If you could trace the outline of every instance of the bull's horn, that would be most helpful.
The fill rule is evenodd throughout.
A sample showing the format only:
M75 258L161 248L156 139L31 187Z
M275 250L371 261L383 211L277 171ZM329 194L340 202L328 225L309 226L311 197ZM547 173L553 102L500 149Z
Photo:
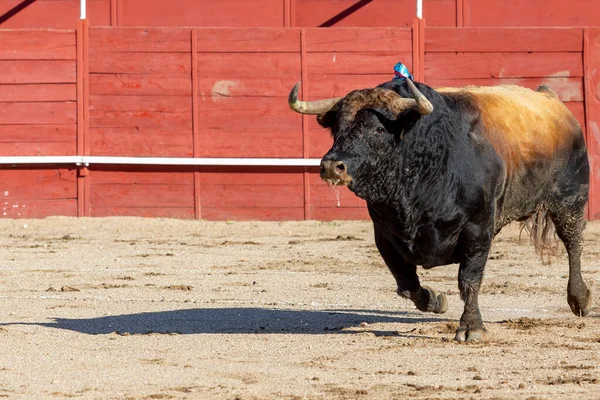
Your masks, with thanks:
M325 99L314 101L306 102L298 100L298 94L301 82L298 82L293 88L289 94L288 101L291 109L301 114L317 115L336 110L337 103L342 99L342 97Z
M406 77L406 81L413 96L416 102L415 108L420 114L425 115L430 114L433 110L433 106L427 98L421 93L410 79Z

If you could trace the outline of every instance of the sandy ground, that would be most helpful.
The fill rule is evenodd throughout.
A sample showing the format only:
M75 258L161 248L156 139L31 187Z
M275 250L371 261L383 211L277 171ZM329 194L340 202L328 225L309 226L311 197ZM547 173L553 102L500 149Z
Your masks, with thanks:
M525 237L519 240L517 227L509 227L497 238L487 268L480 302L491 340L486 344L458 344L451 340L463 307L457 292L456 265L419 272L423 283L449 294L449 311L444 315L424 314L396 295L394 281L377 254L369 222L211 223L207 222L128 218L92 219L52 218L41 220L0 220L0 397L19 398L152 399L388 399L392 398L479 399L600 399L600 313L594 309L587 318L573 317L566 302L567 263L564 254L551 265L542 265ZM594 291L594 303L599 305L600 257L600 223L588 224L583 265L585 279Z

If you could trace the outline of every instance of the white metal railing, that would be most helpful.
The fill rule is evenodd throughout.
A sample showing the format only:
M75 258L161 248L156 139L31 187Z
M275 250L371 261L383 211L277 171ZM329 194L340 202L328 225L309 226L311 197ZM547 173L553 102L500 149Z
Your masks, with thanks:
M320 159L288 158L193 158L181 157L177 158L161 157L125 157L91 156L7 156L5 157L0 157L0 165L6 165L67 164L81 166L88 166L92 164L109 165L148 165L181 166L272 166L305 167L312 167L320 165Z

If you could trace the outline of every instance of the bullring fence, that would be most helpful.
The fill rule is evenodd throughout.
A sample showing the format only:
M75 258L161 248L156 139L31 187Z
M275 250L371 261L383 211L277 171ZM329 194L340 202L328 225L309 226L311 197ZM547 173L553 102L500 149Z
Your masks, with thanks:
M294 114L287 105L287 93L296 82L301 80L303 99L340 96L353 89L371 87L392 78L394 64L401 60L417 78L434 87L473 84L517 84L533 88L543 83L550 85L582 124L588 144L593 173L588 218L600 219L600 28L521 28L425 27L424 20L415 20L409 28L242 28L92 27L82 20L75 29L28 29L0 30L0 155L5 156L81 156L285 158L318 159L329 149L331 138L312 117ZM92 164L88 166L69 164L2 166L2 216L12 218L57 215L80 216L104 216L125 215L207 219L320 220L368 218L364 203L344 188L337 194L319 180L317 167L187 166L147 166Z

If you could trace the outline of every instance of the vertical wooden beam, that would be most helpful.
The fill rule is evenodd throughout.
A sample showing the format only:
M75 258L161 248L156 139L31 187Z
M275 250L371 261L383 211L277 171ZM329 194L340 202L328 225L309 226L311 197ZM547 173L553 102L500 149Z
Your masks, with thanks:
M290 27L295 27L295 22L296 4L296 0L289 0L290 2L289 10L290 20Z
M292 26L291 25L291 1L293 0L283 0L283 4L284 24L283 26L287 28Z
M464 27L464 1L466 0L456 0L456 27Z
M464 27L468 25L469 7L468 0L456 0L461 3L461 11L460 15L461 25L458 26L460 27Z
M424 72L424 19L415 18L413 21L412 36L412 52L413 62L412 73L414 77L415 81L424 82L425 79Z
M301 71L301 96L305 102L308 98L307 59L306 38L306 33L305 29L300 29ZM304 220L311 220L310 193L310 181L309 168L304 166L303 178L304 192ZM309 142L308 119L308 115L302 114L302 138L303 158L309 158Z
M425 73L425 20L424 18L419 20L419 31L418 35L419 51L419 74L421 82L425 82L426 78Z
M76 85L77 89L77 120L76 143L76 149L77 155L84 155L84 146L83 142L84 134L84 87L83 81L84 71L83 65L84 61L83 54L83 44L84 40L83 36L84 26L84 21L80 20L78 23L76 33L76 65L77 81ZM81 169L78 167L77 174L77 215L80 217L84 215L85 201L85 189L84 182L85 178L81 173Z
M197 30L191 30L191 57L192 71L191 75L192 95L192 112L193 153L193 157L200 157L200 151L199 123L198 100L199 96L198 77ZM194 168L194 212L196 220L202 218L201 208L200 187L200 174L199 167Z
M83 21L83 104L83 155L91 155L90 146L89 130L90 120L89 114L90 106L89 101L90 101L89 72L89 23L87 19ZM84 191L85 195L84 208L84 216L91 216L90 196L91 192L90 187L89 171L85 165L80 171L84 178Z
M114 26L118 26L118 7L117 0L111 0L110 7L110 13L111 11L110 20L110 25L114 27Z
M90 155L89 140L89 25L87 20L80 20L77 25L76 38L77 104L77 121L76 144L77 155ZM89 205L90 199L89 194L89 172L87 166L79 166L77 172L77 216L89 216Z

